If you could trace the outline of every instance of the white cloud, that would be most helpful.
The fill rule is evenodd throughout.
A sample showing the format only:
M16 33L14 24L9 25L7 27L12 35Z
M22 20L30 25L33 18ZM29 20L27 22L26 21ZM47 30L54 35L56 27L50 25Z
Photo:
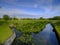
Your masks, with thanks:
M26 11L19 9L14 8L16 9L9 9L3 8L1 9L0 10L0 14L5 15L3 14L14 15L24 15L22 16L27 15L29 16L30 14L32 16L33 15L37 15L34 13L26 12Z
M21 10L17 9L10 9L12 10L4 9L0 10L0 14L10 14L8 15L20 14L33 15L33 16L38 15L38 16L41 15L45 15L43 16L47 15L45 16L49 15L50 18L50 15L54 15L60 12L60 5L54 6L52 4L53 0L34 0L34 2L32 3L26 2L28 3L24 2L19 2L18 4L17 0L2 0L4 1L8 4L10 4L17 7L22 7L35 8L33 9L37 8L36 9L40 8L44 10L45 11L41 14L42 13L39 14L27 12L23 10L19 9Z

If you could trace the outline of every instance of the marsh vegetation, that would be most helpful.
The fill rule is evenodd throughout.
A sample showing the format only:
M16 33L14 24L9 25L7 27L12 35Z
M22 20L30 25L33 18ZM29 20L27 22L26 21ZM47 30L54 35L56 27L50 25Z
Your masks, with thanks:
M17 31L21 32L22 34L23 35L18 38L16 39L18 40L14 40L16 41L19 40L21 43L26 44L31 44L33 38L32 37L32 33L38 34L39 33L42 31L43 31L44 27L45 29L46 24L51 23L53 24L55 28L58 35L60 41L60 20L58 20L59 18L57 20L53 20L56 18L54 17L55 18L43 19L44 18L36 19L32 19L28 18L22 19L12 18L8 18L8 21L7 19L8 15L5 20L5 18L0 19L0 37L1 35L0 39L0 43L2 43L6 41L13 33L13 32L9 27L9 25L13 24ZM19 42L17 42L17 43L18 43ZM34 45L34 44L33 43L33 45Z

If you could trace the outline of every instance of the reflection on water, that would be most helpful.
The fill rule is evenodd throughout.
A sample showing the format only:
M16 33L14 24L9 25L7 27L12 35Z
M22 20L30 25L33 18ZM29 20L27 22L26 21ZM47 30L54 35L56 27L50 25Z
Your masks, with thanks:
M37 33L26 34L22 34L20 37L16 38L14 42L13 41L13 45L58 45L58 42L56 38L55 32L53 32L53 27L49 24L47 24L45 29L43 31L36 34ZM16 31L17 34L16 28L14 31ZM18 33L17 35L19 35Z
M53 32L53 29L51 25L49 24L47 24L45 29L41 32L37 34L32 33L34 34L32 34L33 38L33 43L34 41L35 45L58 45L58 42L56 38L55 32Z

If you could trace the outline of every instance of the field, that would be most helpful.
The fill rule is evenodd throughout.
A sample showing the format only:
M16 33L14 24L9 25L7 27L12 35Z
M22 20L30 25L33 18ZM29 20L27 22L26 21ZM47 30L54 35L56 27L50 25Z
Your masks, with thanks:
M5 42L13 33L12 34L12 29L11 31L8 25L7 25L5 21L0 21L0 44Z

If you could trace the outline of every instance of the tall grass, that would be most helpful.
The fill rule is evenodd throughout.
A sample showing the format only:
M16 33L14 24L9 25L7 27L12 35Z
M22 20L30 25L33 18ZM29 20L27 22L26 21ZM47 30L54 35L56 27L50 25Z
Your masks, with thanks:
M35 20L22 20L20 21L15 24L17 29L21 32L25 33L30 32L38 32L42 30L48 22L49 21L45 21Z

